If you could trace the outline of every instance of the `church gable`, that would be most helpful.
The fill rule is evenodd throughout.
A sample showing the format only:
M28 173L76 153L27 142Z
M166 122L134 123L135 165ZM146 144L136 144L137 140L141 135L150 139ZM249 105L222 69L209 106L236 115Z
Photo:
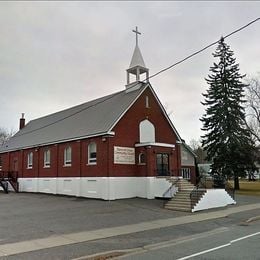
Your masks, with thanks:
M115 132L115 137L120 136L120 139L123 138L125 143L132 146L137 143L145 143L149 142L156 143L167 143L172 144L177 142L175 141L180 141L179 135L173 126L165 111L154 92L149 85L115 125L111 130Z

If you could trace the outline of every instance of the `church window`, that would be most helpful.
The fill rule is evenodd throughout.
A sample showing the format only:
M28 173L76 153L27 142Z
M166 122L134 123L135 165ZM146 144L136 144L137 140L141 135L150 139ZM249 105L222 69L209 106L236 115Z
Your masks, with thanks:
M155 128L153 124L148 120L147 119L141 122L140 121L139 129L140 139L140 143L153 142L155 142Z
M44 151L44 167L46 168L50 167L50 150L48 149Z
M144 153L140 153L139 156L138 160L139 164L145 164L146 163L145 158L145 154Z
M96 164L97 159L96 144L95 142L91 142L88 146L88 164Z
M71 166L72 158L72 151L70 146L69 146L65 148L64 153L64 166Z
M32 169L33 167L33 152L30 152L27 156L27 167L28 169Z

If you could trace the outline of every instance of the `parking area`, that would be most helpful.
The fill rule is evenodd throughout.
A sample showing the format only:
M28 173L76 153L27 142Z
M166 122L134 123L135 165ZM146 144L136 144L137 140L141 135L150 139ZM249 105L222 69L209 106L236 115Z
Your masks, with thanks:
M238 203L228 207L193 213L171 211L163 208L164 200L150 200L137 198L112 201L107 201L72 197L30 193L13 193L5 194L0 192L0 248L0 259L20 260L37 259L73 259L82 256L112 250L133 248L194 234L220 227L233 224L249 218L254 214L259 214L259 196L250 196L238 195L236 199ZM241 207L246 207L246 211L233 214L228 218L219 216L227 209L235 212ZM98 235L99 239L92 238ZM4 252L9 252L6 257ZM138 224L143 221L142 225ZM258 205L255 209L254 205ZM166 224L170 221L170 225Z
M141 222L175 217L190 214L192 214L167 210L163 208L164 200L150 200L137 198L112 201L107 201L91 199L62 196L57 196L44 194L24 193L13 193L5 194L1 192L0 195L0 244L47 237L51 236L76 232L93 230L102 228L133 224Z

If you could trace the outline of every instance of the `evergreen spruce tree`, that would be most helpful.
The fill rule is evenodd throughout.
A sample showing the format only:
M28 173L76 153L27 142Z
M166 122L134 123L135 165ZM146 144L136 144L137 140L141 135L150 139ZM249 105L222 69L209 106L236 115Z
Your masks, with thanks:
M250 171L255 169L253 157L254 151L254 146L249 132L245 124L244 101L244 89L246 85L241 82L244 76L239 73L239 66L236 62L233 51L231 51L229 46L225 43L222 37L213 56L218 59L218 63L214 63L210 70L211 73L206 80L210 87L204 95L205 101L201 103L206 107L206 111L201 120L203 124L202 130L207 132L202 138L202 147L207 150L207 160L212 161L212 172L227 178L234 178L234 185L235 189L239 189L239 177L245 177L246 171Z

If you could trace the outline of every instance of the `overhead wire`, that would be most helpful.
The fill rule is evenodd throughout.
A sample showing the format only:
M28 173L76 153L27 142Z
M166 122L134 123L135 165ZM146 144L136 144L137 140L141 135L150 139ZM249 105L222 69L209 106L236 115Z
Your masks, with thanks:
M181 60L167 67L152 75L147 78L146 80L150 79L170 69L179 64L184 62L185 61L202 52L211 47L219 42L219 40L218 40L214 42L201 49L200 50L195 52ZM224 36L222 36L223 39L227 38L236 33L244 29L254 23L260 20L260 17L256 19L232 32Z
M114 95L110 95L106 98L102 98L100 101L83 108L65 117L59 119L53 122L27 132L21 133L17 135L15 135L16 137L25 135L42 129L62 121L79 113L90 108L95 106L108 100L112 98L116 93ZM184 58L177 62L165 68L150 76L146 78L142 81L140 81L144 83L149 81L148 80L178 65L191 58L200 53L213 46L219 42L219 40L217 40L212 43L193 53ZM221 37L225 39L241 31L256 22L260 20L260 17L239 28L224 36ZM128 90L137 86L141 82L136 82L136 84L132 84L134 85L128 87Z

